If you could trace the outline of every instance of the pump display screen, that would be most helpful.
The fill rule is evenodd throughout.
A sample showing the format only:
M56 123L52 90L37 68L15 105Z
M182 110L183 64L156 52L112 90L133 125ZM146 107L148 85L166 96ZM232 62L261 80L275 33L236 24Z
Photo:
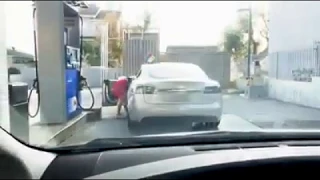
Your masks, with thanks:
M78 69L80 65L80 52L79 48L75 48L70 46L67 46L66 49L66 57L67 67L70 68L74 68Z

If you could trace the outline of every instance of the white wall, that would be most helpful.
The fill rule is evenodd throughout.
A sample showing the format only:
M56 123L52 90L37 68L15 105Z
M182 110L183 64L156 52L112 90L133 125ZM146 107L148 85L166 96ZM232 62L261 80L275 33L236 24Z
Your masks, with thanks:
M320 41L320 23L317 22L320 20L320 1L275 1L270 3L269 8L269 16L270 20L269 25L269 35L270 39L269 44L269 53L277 52L282 51L289 51L303 49L313 46L313 42L317 40Z
M320 2L314 1L296 1L278 1L270 2L269 11L269 16L270 20L269 25L269 56L277 52L281 52L286 51L290 52L301 51L305 49L312 48L314 41L320 41L320 23L318 23L320 16ZM269 97L283 101L302 105L316 108L320 108L320 101L319 90L320 84L313 79L313 82L300 82L288 80L282 80L271 78L269 80L268 87ZM285 56L280 56L277 58L287 58L287 64L294 60L294 58ZM279 69L282 71L288 71L289 65L288 68L285 64ZM301 66L306 63L301 63ZM307 62L308 58L304 60Z
M289 81L281 80L269 79L268 85L269 85L268 91L269 93L269 97L280 100L286 102L297 104L310 107L316 108L320 108L320 96L319 92L320 86L319 82L313 81L312 83L304 82Z

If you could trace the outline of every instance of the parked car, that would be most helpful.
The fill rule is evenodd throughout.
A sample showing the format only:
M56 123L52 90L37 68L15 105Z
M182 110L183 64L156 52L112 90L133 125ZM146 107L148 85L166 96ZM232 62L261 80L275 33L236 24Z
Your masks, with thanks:
M166 121L184 124L188 120L189 125L206 122L210 122L213 126L217 127L219 125L222 113L222 96L219 82L216 81L209 78L203 70L197 65L189 63L180 63L160 62L162 63L148 64L143 64L130 86L128 92L128 124L129 128L135 128L143 123L147 123L150 121Z

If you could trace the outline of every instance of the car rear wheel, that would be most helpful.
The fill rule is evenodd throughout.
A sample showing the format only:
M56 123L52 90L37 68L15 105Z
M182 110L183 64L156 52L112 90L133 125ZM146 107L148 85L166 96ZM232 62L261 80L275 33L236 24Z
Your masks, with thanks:
M135 134L137 134L140 130L139 131L140 125L140 123L136 121L133 121L130 116L130 114L128 110L129 109L126 109L127 115L127 119L128 125L127 123L128 129L130 132L130 133Z

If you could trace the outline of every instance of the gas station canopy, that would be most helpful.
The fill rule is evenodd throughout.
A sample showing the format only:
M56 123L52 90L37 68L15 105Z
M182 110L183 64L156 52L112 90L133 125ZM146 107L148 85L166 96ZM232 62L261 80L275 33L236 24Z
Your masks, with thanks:
M65 17L77 17L79 15L76 9L77 8L81 8L85 9L89 7L89 6L86 2L82 1L64 1L64 13ZM34 3L34 1L32 2ZM34 4L32 5L34 6Z
M86 2L82 1L65 1L66 4L76 7L84 8L88 8L88 4Z

